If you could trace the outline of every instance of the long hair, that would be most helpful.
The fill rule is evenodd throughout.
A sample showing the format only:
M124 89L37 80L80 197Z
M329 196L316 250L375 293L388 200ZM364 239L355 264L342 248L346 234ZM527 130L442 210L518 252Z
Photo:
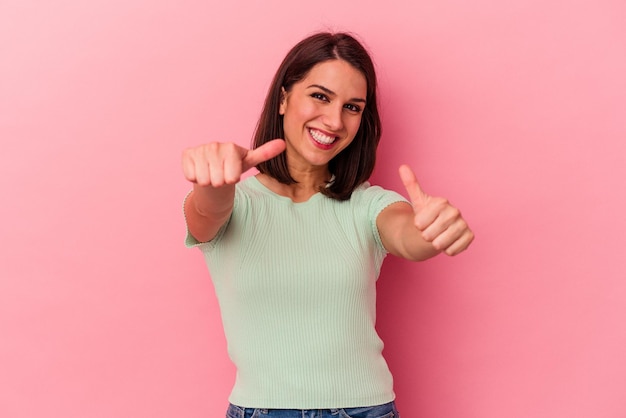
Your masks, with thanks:
M312 68L321 62L339 59L347 62L364 75L367 83L366 105L363 110L360 127L353 141L329 162L329 170L334 176L334 181L319 189L321 193L338 200L348 200L357 186L368 180L374 169L376 157L376 151L381 135L381 124L377 106L377 81L374 66L370 56L364 47L352 36L346 33L334 33L322 32L310 36L301 41L290 50L279 67L269 88L261 115L258 122L253 140L253 149L275 138L284 138L283 117L278 113L282 96L281 89L289 92L294 84L304 79ZM260 172L271 176L284 184L296 183L289 173L285 152L279 155L256 166Z

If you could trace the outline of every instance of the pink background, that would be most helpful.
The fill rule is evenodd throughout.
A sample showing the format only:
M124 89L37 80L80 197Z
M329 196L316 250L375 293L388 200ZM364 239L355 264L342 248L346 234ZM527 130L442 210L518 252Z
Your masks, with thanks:
M0 417L221 417L235 372L226 355L216 299L200 252L183 249L182 199L187 189L179 164L181 149L213 139L248 144L270 79L287 49L310 32L326 28L356 31L370 48L378 64L385 131L374 182L403 192L396 170L399 163L410 162L427 192L445 196L460 207L478 236L472 248L464 255L414 264L389 257L379 284L379 331L386 341L385 353L396 378L397 402L405 417L478 418L576 417L619 418L626 416L626 261L624 235L626 227L626 3L621 0L481 0L318 2L275 1L217 2L160 0L60 0L56 1L4 0L0 3L0 238Z

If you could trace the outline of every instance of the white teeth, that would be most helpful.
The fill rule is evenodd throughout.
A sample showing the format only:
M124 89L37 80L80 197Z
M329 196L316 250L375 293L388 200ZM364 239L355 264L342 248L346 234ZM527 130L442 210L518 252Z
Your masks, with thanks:
M317 142L328 145L335 141L336 137L334 137L328 136L316 130L310 129L309 131L311 135Z

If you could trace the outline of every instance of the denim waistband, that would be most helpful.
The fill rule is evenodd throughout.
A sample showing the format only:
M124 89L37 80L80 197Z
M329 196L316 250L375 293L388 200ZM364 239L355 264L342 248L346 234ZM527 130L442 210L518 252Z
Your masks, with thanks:
M318 409L276 409L243 407L230 404L226 415L227 418L263 418L261 417L276 418L398 418L400 417L393 401L385 404L373 406L342 408Z

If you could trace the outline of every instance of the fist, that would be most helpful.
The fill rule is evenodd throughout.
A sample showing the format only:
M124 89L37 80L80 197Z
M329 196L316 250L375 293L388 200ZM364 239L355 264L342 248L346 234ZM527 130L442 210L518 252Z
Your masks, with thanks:
M185 178L191 182L203 186L220 187L237 183L240 179L242 174L258 164L279 155L285 148L285 142L279 138L266 143L255 149L251 150L233 143L224 143L214 142L187 149L182 154L182 167Z
M431 243L435 249L442 251L451 256L459 253L466 249L474 239L474 235L458 209L450 204L446 199L439 197L432 197L425 193L419 184L413 171L404 164L399 170L400 177L407 191L414 209L414 225L424 240Z

